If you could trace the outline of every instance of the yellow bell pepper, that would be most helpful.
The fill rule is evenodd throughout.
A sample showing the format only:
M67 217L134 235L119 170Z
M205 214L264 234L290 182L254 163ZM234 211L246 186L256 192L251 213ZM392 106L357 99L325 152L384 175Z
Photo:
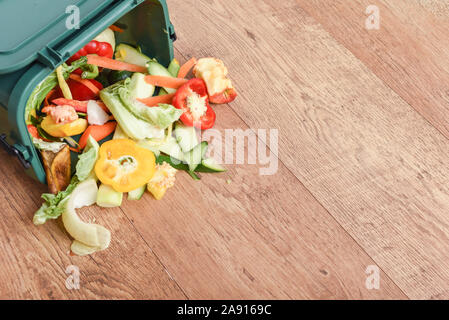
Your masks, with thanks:
M84 132L87 128L88 124L87 120L80 118L76 120L69 123L61 124L56 123L51 116L46 116L41 123L42 129L50 135L54 137L62 138L64 137L68 137L80 134Z
M154 175L149 182L147 186L148 191L152 193L155 199L160 200L165 194L168 188L173 187L175 180L175 175L177 170L170 166L168 163L164 162L165 163L156 165L156 171Z
M129 139L117 139L106 142L100 147L99 154L99 158L95 166L95 172L98 178L102 183L110 186L115 190L119 192L129 192L138 188L144 185L153 177L155 170L155 156L150 150L140 147L133 141Z

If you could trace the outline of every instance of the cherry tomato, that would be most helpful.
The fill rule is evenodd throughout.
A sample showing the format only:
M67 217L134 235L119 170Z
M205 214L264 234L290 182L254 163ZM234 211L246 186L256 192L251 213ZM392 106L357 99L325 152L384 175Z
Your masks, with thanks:
M89 42L84 48L88 54L93 54L97 53L99 45L99 42L95 40L93 40Z
M105 42L100 42L98 46L97 52L96 52L99 56L103 57L112 58L113 56L113 49L111 45L109 43Z

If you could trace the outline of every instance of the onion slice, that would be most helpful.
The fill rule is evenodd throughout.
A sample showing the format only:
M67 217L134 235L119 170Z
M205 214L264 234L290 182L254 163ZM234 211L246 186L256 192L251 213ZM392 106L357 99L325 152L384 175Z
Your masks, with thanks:
M88 123L91 125L102 125L106 123L109 119L109 115L102 109L96 101L92 100L90 100L87 105L87 115Z
M96 201L98 191L97 182L93 179L88 179L78 185L72 193L64 211L62 215L62 219L64 226L67 231L75 240L72 246L72 252L76 254L83 255L106 249L109 245L111 237L110 231L103 227L97 224L83 222L77 214L75 209L93 205Z

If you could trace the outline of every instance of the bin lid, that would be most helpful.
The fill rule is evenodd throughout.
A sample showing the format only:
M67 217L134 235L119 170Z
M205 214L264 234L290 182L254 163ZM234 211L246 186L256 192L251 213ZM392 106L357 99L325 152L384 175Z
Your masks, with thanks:
M61 57L51 48L78 30L76 26L76 20L79 12L79 25L82 26L86 24L107 6L117 0L19 0L1 0L0 5L0 54L0 74L9 73L21 69L39 58L63 61L70 57Z

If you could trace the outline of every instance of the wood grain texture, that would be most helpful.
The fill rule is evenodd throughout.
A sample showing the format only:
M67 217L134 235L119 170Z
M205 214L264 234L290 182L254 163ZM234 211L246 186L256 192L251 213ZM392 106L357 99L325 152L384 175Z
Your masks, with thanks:
M81 210L82 217L90 219L95 218L97 222L111 230L114 238L109 249L89 257L78 257L69 255L71 241L60 220L47 222L44 226L35 226L32 222L33 213L41 205L40 195L46 188L26 176L21 166L3 151L0 151L2 166L0 176L0 212L2 216L0 226L0 299L7 299L159 299L164 298L181 299L185 298L183 292L171 278L152 251L139 235L120 209L103 210L90 208ZM80 290L68 290L65 285L67 276L66 269L70 265L78 266L80 271Z
M320 23L331 35L348 49L380 78L449 139L449 63L448 39L445 35L449 27L449 14L447 1L412 0L408 1L380 1L358 0L352 1L350 6L347 1L339 0L328 1L324 0L297 0L298 4ZM371 4L378 5L380 16L380 30L366 30L365 23L366 16L365 9Z
M90 208L81 210L81 217L87 220L94 218L112 231L112 246L105 251L86 258L68 256L70 242L61 225L52 221L38 228L31 223L32 212L37 208L40 194L45 188L34 188L35 183L25 176L18 164L8 164L0 179L13 182L2 186L3 200L1 210L4 214L0 244L1 264L6 266L3 276L0 297L27 298L188 298L194 299L267 298L337 299L360 298L407 298L382 271L382 289L369 291L365 285L365 267L375 264L283 165L274 176L259 176L259 165L229 166L229 172L219 175L204 175L201 182L195 182L185 174L179 173L177 183L160 202L147 195L139 201L125 201L121 210ZM228 106L219 106L217 110L220 128L248 128ZM81 290L69 291L64 288L65 267L71 264L79 266L81 271ZM1 152L0 157L6 162L9 157ZM26 191L33 185L31 193Z
M297 4L307 2L285 1L275 10L267 12L266 7L275 7L278 1L229 1L225 3L213 1L186 1L182 5L184 10L195 3L197 11L187 20L180 17L175 20L183 35L177 45L180 50L198 56L210 55L226 57L236 85L243 93L239 101L231 106L250 127L280 127L280 158L335 218L385 271L406 294L413 298L448 298L448 254L449 170L446 164L449 154L449 141L425 120L397 94L377 77L349 51L339 43ZM331 18L340 22L339 29L351 28L335 13ZM213 34L212 43L202 41L201 34ZM190 24L190 20L206 21L202 24ZM402 81L412 81L405 73ZM365 23L362 16L359 23Z
M140 201L125 201L121 209L88 208L80 210L83 219L94 219L112 231L112 243L108 250L84 258L69 256L70 240L59 220L37 227L30 221L46 188L26 177L20 165L0 150L0 214L0 298L51 299L178 299L284 298L315 299L364 299L449 298L449 170L447 163L449 152L449 113L447 102L448 41L446 37L449 16L440 2L418 0L402 1L352 1L284 0L227 0L168 0L170 14L179 38L175 44L177 58L184 62L189 57L216 56L224 60L240 96L230 105L216 106L218 129L279 129L279 164L276 175L260 176L259 165L227 165L228 172L217 175L203 175L200 183L179 172L177 182L162 201L156 201L148 194ZM369 32L364 29L365 9L369 3L381 7L381 30ZM365 269L369 264L381 267L381 286L379 290L367 290ZM68 265L77 265L81 272L81 290L66 290L66 270Z
M128 202L123 209L147 242L153 244L155 251L176 281L191 299L301 299L406 298L387 278L381 291L367 289L365 285L365 270L368 265L374 264L356 244L285 167L281 165L278 172L271 176L259 176L259 165L231 165L226 173L218 175L203 175L201 182L193 181L186 173L178 173L177 183L162 201L155 201L149 196L137 202ZM224 129L237 128L244 130L248 128L228 106L217 106L217 128L224 134Z

